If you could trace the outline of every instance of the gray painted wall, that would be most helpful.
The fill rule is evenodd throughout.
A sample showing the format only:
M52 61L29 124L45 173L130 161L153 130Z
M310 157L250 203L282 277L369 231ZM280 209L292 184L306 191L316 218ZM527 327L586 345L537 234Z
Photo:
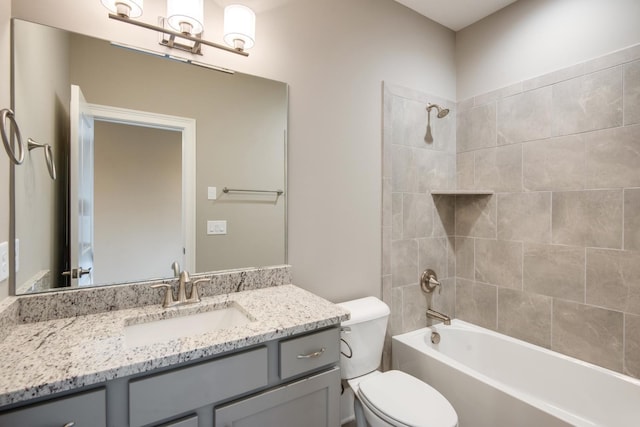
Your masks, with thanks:
M182 141L180 132L121 124L95 121L94 200L94 255L93 278L95 283L113 283L171 276L170 263L182 260L182 168L181 157Z

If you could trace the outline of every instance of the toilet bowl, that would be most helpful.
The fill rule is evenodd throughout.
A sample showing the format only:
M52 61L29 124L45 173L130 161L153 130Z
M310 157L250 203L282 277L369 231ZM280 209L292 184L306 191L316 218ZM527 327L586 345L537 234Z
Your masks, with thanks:
M354 395L354 410L357 427L456 427L458 422L457 414L451 404L437 390L420 380L408 374L396 370L381 372L377 370L381 357L389 312L389 308L377 298L369 297L338 304L351 312L351 319L342 323L341 342L341 373Z

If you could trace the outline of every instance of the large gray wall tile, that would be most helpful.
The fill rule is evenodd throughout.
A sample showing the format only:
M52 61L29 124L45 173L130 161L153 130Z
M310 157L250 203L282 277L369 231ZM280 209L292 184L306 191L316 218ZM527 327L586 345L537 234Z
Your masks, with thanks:
M578 190L584 188L586 180L586 160L584 140L580 134L523 143L523 185L526 190Z
M497 191L522 191L522 144L512 144L514 145L503 146L479 150L475 152L475 187L481 189L491 189Z
M522 81L514 84L504 87L479 95L474 98L474 102L476 106L485 104L518 94L522 92Z
M438 276L444 278L449 276L448 271L448 241L447 237L438 237L434 238L418 239L419 251L418 270L418 274L421 274L425 269L430 268L434 270ZM415 282L419 282L419 276L416 276Z
M496 197L478 196L456 196L455 209L455 232L456 236L494 238L496 237Z
M552 131L554 136L565 135L593 130L613 127L622 125L622 66L621 66L578 77L564 82L554 84L553 89L553 124Z
M437 118L437 113L435 109L431 111L431 131L433 142L425 144L425 147L432 150L445 151L451 153L455 153L456 130L456 118L457 114L454 106L448 103L438 102L439 105L444 108L447 108L451 111L443 118ZM425 115L424 126L424 130L426 135L426 115ZM425 107L425 114L426 114L426 105Z
M640 60L624 65L624 121L625 125L631 124L640 123Z
M414 192L417 188L417 173L416 160L414 154L414 148L397 145L393 145L391 149L392 165L392 190L398 192Z
M390 314L390 331L391 335L395 335L400 334L405 332L403 325L403 287L394 287L391 292L392 300L390 304L389 303L391 313Z
M503 287L511 288L522 289L522 243L500 240L476 239L475 244L475 280Z
M624 373L640 379L640 316L636 316L628 314L625 314L625 343L624 366Z
M414 193L403 193L402 218L402 239L419 238L427 237L432 235L434 206L432 197L428 194Z
M416 283L418 280L418 245L417 240L403 240L393 241L391 245L391 261L392 283L393 287Z
M622 216L623 194L622 190L591 190L589 191L563 192L554 192L552 199L552 242L557 244L622 249L622 228L623 220Z
M616 66L640 59L640 45L636 45L628 48L619 50L609 54L590 60L585 63L585 73L589 73Z
M542 243L551 243L551 192L530 192L528 193L510 193L498 194L497 205L497 235L499 240L512 240Z
M474 239L470 238L456 237L455 241L456 269L455 273L456 277L463 278L471 280L475 280L475 262Z
M594 305L640 315L640 252L587 248L586 303Z
M455 232L455 224L454 220L455 210L455 198L447 196L433 196L435 208L433 230L433 236L437 237L446 236L453 236Z
M382 276L391 275L391 227L383 227L382 230Z
M404 217L403 212L403 193L392 193L391 199L392 201L392 219L391 223L392 231L391 236L392 240L401 240L403 233L403 221Z
M496 121L496 106L495 102L472 108L472 109L461 112L457 115L457 152L462 152L480 148L495 146L497 144Z
M427 306L427 296L421 290L420 285L419 284L402 287L403 295L403 326L404 332L411 331L425 327L427 324L426 312Z
M585 68L584 63L581 63L553 72L527 80L523 82L523 90L526 91L535 89L572 79L583 75Z
M585 134L586 154L586 167L588 172L586 182L587 188L636 187L640 187L640 137L640 125L632 125Z
M640 251L640 189L626 189L624 192L624 249Z
M585 294L585 281L584 277L585 265L585 256L583 248L559 245L525 244L523 260L523 289L528 292L577 301L584 302Z
M411 146L414 147L426 147L430 145L425 142L425 137L427 122L426 104L416 100L396 96L393 97L392 116L392 144Z
M414 152L417 175L417 192L426 192L432 189L445 189L453 185L452 179L455 175L455 159L452 154L430 150L416 149Z
M497 122L498 144L509 144L551 137L552 91L550 86L535 90L526 92L499 100L497 108Z
M470 189L475 188L474 173L474 160L475 152L467 152L465 153L458 153L456 160L456 184L458 189Z
M497 286L482 284L462 279L456 279L456 299L455 310L457 318L488 328L496 330L497 326Z
M552 301L551 297L533 294L511 289L503 288L498 288L498 331L519 339L548 348L551 348L551 323Z
M392 222L392 197L391 178L383 178L382 183L382 226L391 226Z
M554 300L553 307L552 338L552 349L559 352L620 372L622 371L623 351L623 313L571 302L559 300Z

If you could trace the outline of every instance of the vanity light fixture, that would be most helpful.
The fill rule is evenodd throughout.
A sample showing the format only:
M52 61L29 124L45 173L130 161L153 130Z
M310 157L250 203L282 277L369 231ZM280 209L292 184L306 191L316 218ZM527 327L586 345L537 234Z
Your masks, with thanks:
M135 18L141 16L143 11L143 0L101 0L102 5L112 12L121 16L129 18Z
M160 34L160 44L192 53L202 55L201 49L203 45L210 46L243 56L249 55L245 50L250 48L254 45L255 35L255 13L246 6L238 5L227 6L225 10L225 41L229 46L208 41L201 38L204 29L203 20L203 0L167 0L167 18L159 17L157 26L132 18L141 16L142 12L143 0L100 0L103 5L111 11L108 18L156 31ZM227 25L227 19L233 20ZM229 15L226 9L230 9Z
M255 36L255 13L249 7L242 5L236 4L227 6L224 11L224 40L227 45L240 50L249 49L254 46Z
M204 21L204 9L203 0L167 0L167 23L172 29L181 33L196 36L202 33L204 29L202 22Z

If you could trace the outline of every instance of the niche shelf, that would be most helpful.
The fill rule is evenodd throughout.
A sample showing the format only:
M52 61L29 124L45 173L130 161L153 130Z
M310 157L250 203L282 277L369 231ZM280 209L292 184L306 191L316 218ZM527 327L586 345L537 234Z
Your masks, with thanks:
M431 195L438 195L459 196L488 196L494 194L494 190L430 190Z

